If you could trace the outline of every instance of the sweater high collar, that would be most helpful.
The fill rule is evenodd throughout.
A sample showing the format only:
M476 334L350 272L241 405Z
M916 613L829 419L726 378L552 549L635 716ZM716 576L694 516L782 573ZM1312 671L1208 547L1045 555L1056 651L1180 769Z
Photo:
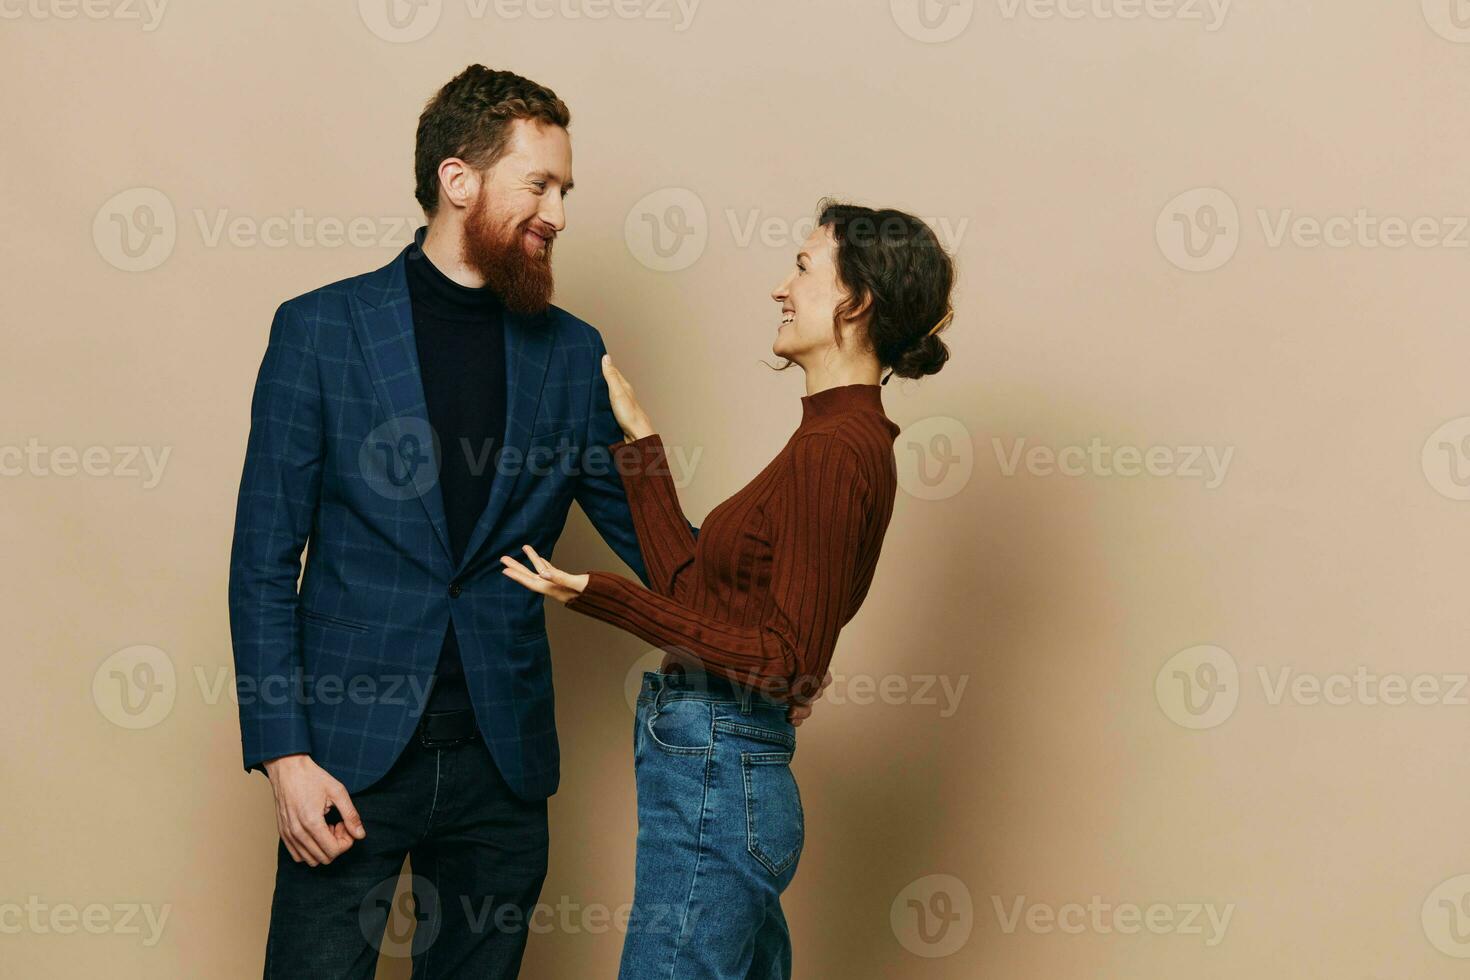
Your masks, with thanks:
M881 397L881 388L879 384L855 383L830 387L811 394L802 396L803 422L809 421L817 417L834 415L857 411L874 411L884 415Z

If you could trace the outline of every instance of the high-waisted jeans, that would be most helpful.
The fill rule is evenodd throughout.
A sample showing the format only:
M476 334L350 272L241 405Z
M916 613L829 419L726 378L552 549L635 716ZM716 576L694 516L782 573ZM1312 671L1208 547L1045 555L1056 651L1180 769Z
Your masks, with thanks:
M787 720L785 706L709 673L667 674L648 672L644 676L637 705L634 739L638 819L635 896L621 959L620 980L781 980L791 976L791 942L779 898L794 876L805 838L802 805L790 764L795 748L795 729Z

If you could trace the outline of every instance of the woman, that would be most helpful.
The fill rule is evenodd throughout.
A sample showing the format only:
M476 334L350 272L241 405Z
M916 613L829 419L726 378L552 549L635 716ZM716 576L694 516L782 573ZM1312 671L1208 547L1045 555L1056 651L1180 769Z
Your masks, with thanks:
M666 649L661 671L644 674L634 729L639 824L634 903L622 955L620 978L786 978L791 972L790 938L778 898L793 878L804 841L803 813L790 764L798 719L820 687L841 628L856 612L867 592L897 492L893 441L900 430L883 412L879 379L882 369L913 379L940 370L949 352L936 334L951 318L952 263L924 222L905 213L823 201L817 226L798 254L795 267L772 294L783 310L772 351L804 369L801 423L777 456L744 488L712 510L695 537L681 511L658 435L610 357L603 362L611 403L626 440L612 449L625 485L652 589L613 573L568 574L525 547L535 571L503 556L504 573L524 585Z

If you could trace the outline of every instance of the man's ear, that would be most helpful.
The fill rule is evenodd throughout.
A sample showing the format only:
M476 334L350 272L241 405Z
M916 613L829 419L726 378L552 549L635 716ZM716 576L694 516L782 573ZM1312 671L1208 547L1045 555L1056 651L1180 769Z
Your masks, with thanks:
M456 157L450 157L440 162L438 172L440 196L452 206L461 209L470 207L479 196L481 175L461 159Z

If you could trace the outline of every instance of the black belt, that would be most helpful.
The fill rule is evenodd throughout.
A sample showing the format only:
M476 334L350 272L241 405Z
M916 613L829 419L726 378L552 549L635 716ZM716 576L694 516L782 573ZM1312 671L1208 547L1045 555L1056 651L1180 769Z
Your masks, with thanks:
M666 670L648 672L642 687L645 693L656 694L661 688L673 691L697 691L733 701L751 701L785 707L784 703L756 689L739 684L720 674L689 669L675 662Z
M472 708L456 710L424 713L418 726L416 733L421 743L427 747L442 747L460 744L474 739L479 734Z

